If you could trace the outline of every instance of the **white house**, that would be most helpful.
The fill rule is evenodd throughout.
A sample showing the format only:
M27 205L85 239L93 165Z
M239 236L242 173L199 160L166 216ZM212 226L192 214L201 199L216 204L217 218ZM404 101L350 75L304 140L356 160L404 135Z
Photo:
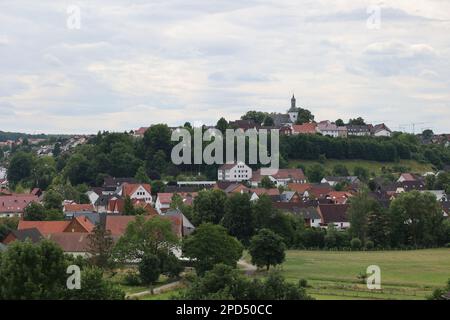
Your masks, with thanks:
M383 137L389 137L392 135L392 131L383 123L382 124L378 124L374 126L373 131L372 131L374 136Z
M347 128L345 127L339 127L335 124L330 122L331 121L325 120L327 121L322 121L318 123L317 128L320 133L324 135L327 135L333 137L346 137L347 135Z
M147 203L152 203L151 187L150 184L137 184L123 183L120 188L118 195L121 196L125 197L127 196L134 200L141 200L146 202Z
M230 163L222 165L218 170L218 181L223 181L238 182L247 181L252 178L252 169L243 162L239 162L237 163Z
M302 169L298 168L299 169L278 169L277 173L267 176L275 185L277 187L281 186L286 187L289 183L293 183L304 184L307 182L306 178ZM260 169L255 172L251 180L252 187L256 187L260 184L263 177L265 177L261 173Z

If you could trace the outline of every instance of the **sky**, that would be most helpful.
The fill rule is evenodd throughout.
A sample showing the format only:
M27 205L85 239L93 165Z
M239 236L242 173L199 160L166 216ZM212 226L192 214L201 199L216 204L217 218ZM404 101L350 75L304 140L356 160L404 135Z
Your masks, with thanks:
M194 124L215 124L221 116L233 121L249 110L285 113L289 109L291 95L295 93L298 105L311 110L318 120L348 119L361 116L371 123L385 122L392 130L419 131L428 128L440 133L450 133L450 0L407 0L373 1L351 0L156 0L67 1L63 0L0 0L0 130L33 133L95 133L100 130L123 131L159 123L178 125L188 121Z

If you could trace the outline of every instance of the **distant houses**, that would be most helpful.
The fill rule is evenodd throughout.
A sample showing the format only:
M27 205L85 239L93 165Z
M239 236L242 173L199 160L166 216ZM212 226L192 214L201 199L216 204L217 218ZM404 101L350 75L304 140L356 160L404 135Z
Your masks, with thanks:
M239 162L235 163L230 163L224 164L218 168L218 181L222 181L237 182L247 181L252 179L252 169L243 162Z

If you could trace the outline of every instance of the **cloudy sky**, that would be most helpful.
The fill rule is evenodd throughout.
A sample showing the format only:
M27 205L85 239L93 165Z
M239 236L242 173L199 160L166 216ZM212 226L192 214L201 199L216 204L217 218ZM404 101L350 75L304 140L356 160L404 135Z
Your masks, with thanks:
M127 130L162 122L174 125L186 122L213 124L222 116L229 120L237 119L248 110L286 112L293 91L300 105L311 110L319 120L361 116L371 122L385 122L394 130L402 129L411 131L413 122L417 132L427 127L439 132L450 132L450 0L386 0L381 2L356 0L146 0L73 1L35 0L1 0L0 5L0 130L11 131L61 133L94 133L100 130ZM77 8L80 13L80 26L78 30Z

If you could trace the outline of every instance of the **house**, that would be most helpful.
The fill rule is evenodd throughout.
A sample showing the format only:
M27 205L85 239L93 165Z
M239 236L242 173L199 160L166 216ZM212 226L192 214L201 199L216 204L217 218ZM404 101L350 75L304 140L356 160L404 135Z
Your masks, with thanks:
M65 254L68 254L74 256L80 256L86 258L90 256L89 250L90 244L89 234L82 232L65 232L61 233L56 233L50 234L45 238L57 244L63 250Z
M157 198L155 204L155 208L158 214L163 214L169 209L170 209L173 197L175 194L179 195L182 199L183 203L187 205L192 205L194 199L198 194L197 192L177 193L168 193L164 192L166 193L159 193L157 194Z
M300 134L316 134L318 131L317 123L311 122L313 123L306 123L299 125L292 125L292 133L293 135Z
M318 211L321 218L321 226L326 228L328 225L333 224L336 228L341 229L345 229L350 227L350 223L347 216L347 211L350 205L344 204L320 204L318 207Z
M273 202L277 202L280 201L280 194L279 189L275 188L268 189L262 188L251 188L253 189L249 189L250 197L250 201L257 201L261 195L265 195L269 196L272 200Z
M288 114L276 113L272 113L269 115L273 120L274 126L278 128L289 127L292 125L292 121L290 115Z
M321 183L327 183L333 187L340 183L347 183L351 185L356 185L361 183L361 182L357 176L326 176L328 177L324 177L321 181Z
M150 128L148 127L140 127L140 128L136 130L133 132L133 136L138 138L142 138L147 130Z
M422 191L426 189L425 183L421 180L416 180L414 181L409 181L397 182L396 185L396 193L408 192L414 190Z
M372 134L373 135L379 137L391 137L392 133L392 132L383 122L382 124L378 124L373 127L371 132Z
M234 128L235 129L240 129L245 132L246 131L250 129L257 129L261 128L261 124L259 124L252 120L237 120L235 121L230 121L229 123L230 127Z
M123 183L119 188L118 195L125 198L128 197L133 200L140 200L144 201L148 203L152 203L151 187L150 184L128 183Z
M122 178L110 177L106 177L104 178L103 189L103 194L110 194L115 193L120 186L125 183L134 184L138 183L138 182L135 178L127 177Z
M368 125L347 125L347 132L349 136L370 136L371 134L371 127Z
M306 183L306 177L302 169L278 169L277 173L267 176L277 187L282 186L286 186L290 183L295 183L302 184ZM252 175L254 176L250 179L252 186L257 187L261 182L263 177L264 177L261 173L261 169L259 169Z
M5 217L21 217L23 214L25 208L32 202L38 202L39 198L35 195L31 194L25 194L5 193L0 196L0 218Z
M338 126L334 123L331 122L327 120L318 123L317 128L318 132L319 132L324 135L327 135L333 137L346 137L347 135L347 127L343 126Z
M7 245L14 241L24 241L28 240L32 242L32 243L36 243L40 241L43 237L43 236L39 231L38 229L34 228L31 228L27 229L17 230L13 230L3 239L3 244Z
M413 174L409 173L402 173L397 181L398 183L407 182L414 182L418 180Z
M230 163L224 164L218 168L218 180L223 181L240 182L250 180L252 177L252 169L243 162L236 163Z
M285 202L298 203L302 201L302 197L298 192L294 191L283 191L282 195L281 193L280 196L280 200L281 202Z
M313 207L305 207L307 208L302 208L298 211L298 215L300 216L304 219L306 226L315 228L319 228L322 220L317 208Z
M6 179L7 177L7 169L3 167L0 167L0 179Z

